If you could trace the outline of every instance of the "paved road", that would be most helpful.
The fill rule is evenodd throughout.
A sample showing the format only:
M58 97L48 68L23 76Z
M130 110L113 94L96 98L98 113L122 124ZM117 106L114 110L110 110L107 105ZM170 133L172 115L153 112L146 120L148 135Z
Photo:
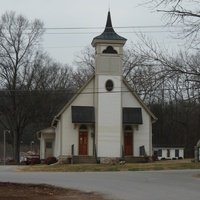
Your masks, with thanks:
M94 191L99 192L115 199L124 200L195 200L200 199L200 178L195 177L196 174L200 174L200 170L169 171L140 172L91 172L73 173L69 172L65 173L32 172L34 173L26 172L16 172L14 167L8 166L6 167L0 166L0 181L4 181L28 183L46 183L54 185L59 186L78 189L86 191Z

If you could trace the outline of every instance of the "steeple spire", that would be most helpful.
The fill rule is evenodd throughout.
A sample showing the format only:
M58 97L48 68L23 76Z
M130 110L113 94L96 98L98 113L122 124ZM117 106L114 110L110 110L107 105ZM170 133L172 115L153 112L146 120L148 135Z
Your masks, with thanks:
M126 42L126 38L119 36L114 30L112 26L112 23L110 11L108 11L107 19L105 28L103 33L100 35L94 38L93 37L92 45L95 46L97 40L116 40L121 41L125 43Z
M109 10L107 17L107 19L106 26L104 32L115 32L112 26L111 15Z

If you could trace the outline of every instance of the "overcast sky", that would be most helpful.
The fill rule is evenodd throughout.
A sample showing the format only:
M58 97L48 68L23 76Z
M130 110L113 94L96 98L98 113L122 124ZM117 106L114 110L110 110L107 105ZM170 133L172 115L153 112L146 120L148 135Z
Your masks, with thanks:
M170 39L168 34L160 28L149 28L146 26L164 25L164 21L161 20L162 16L160 13L152 12L152 10L146 6L138 5L145 0L0 0L0 13L1 15L7 11L14 11L18 14L22 14L30 20L37 18L41 20L46 28L78 28L82 27L90 29L71 29L73 30L66 29L62 30L57 29L53 30L47 30L43 37L43 46L52 58L62 63L66 63L71 64L76 55L80 54L80 51L91 44L92 39L103 31L106 22L107 14L110 6L112 21L114 27L130 27L145 26L142 28L125 28L115 29L120 35L128 39L127 46L132 42L135 42L136 38L136 32L140 31L147 34L148 36L159 40L160 43L165 43L168 45L175 42ZM100 27L97 29L91 29L91 27Z

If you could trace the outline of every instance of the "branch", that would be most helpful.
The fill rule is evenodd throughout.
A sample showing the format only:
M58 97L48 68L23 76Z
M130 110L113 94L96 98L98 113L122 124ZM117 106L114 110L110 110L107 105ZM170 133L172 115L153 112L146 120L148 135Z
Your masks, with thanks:
M185 16L189 17L188 16L200 18L200 15L198 14L187 11L182 11L178 10L174 9L176 10L157 10L158 12L162 12L166 13L173 14L183 17L187 17Z

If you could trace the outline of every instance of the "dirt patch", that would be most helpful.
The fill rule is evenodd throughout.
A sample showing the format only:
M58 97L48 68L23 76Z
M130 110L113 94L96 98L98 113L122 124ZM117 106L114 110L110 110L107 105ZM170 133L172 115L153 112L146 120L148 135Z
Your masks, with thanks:
M77 190L67 189L46 185L40 184L41 185L29 184L24 184L12 183L8 182L4 183L0 182L0 200L106 200L101 195L94 193L88 193Z
M200 174L194 174L193 177L198 178L200 178Z

